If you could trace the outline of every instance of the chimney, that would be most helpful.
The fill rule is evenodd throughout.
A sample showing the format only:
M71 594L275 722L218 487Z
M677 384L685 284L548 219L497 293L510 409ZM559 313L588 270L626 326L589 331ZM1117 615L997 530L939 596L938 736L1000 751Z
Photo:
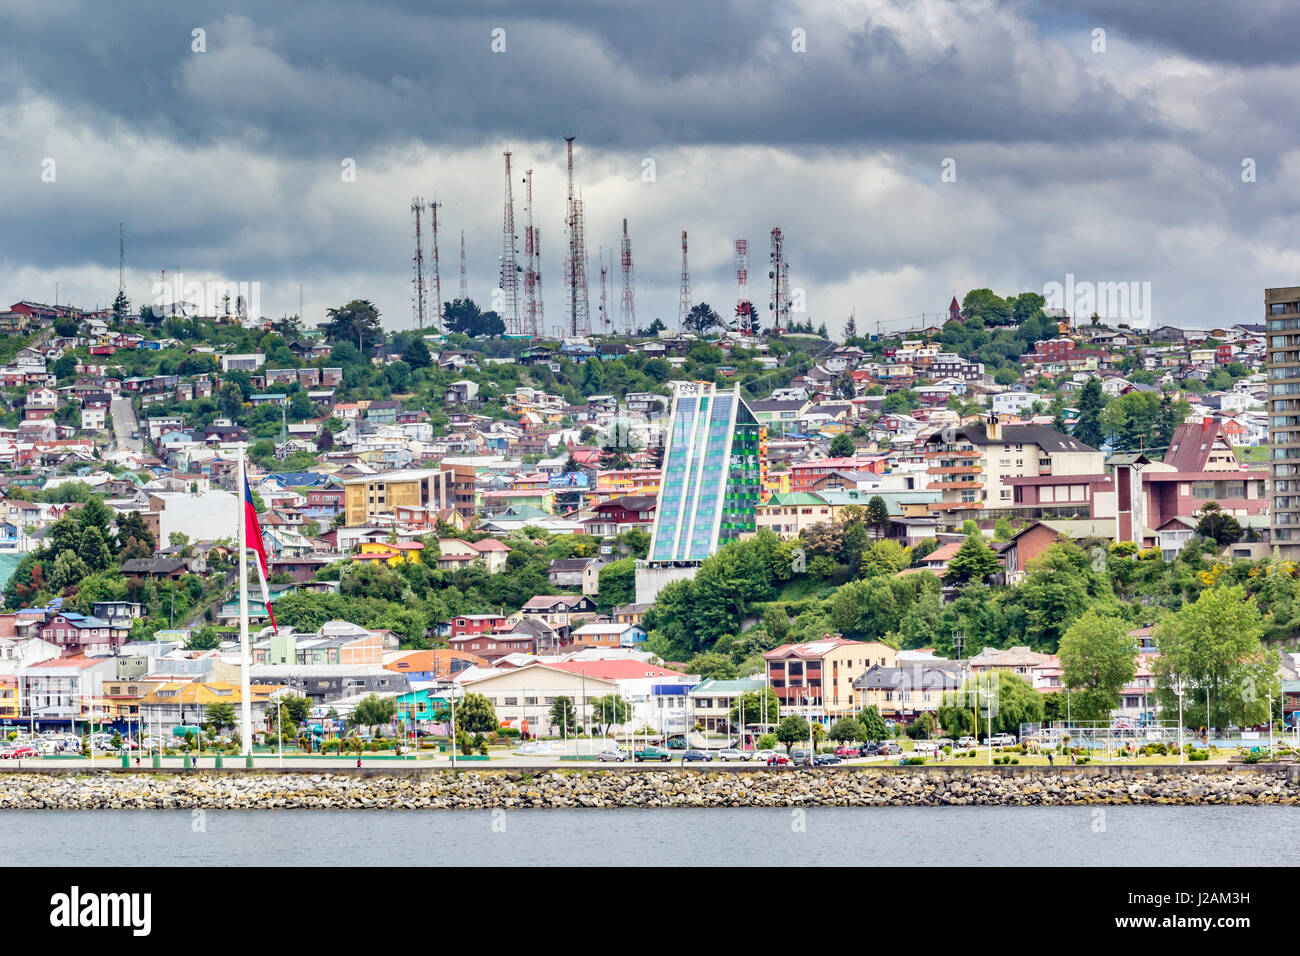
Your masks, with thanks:
M999 419L996 414L992 414L989 418L986 427L986 433L988 438L993 441L1001 441L1001 427Z
M1202 423L1203 432L1208 432L1211 428L1214 423L1214 419L1210 417L1204 417Z

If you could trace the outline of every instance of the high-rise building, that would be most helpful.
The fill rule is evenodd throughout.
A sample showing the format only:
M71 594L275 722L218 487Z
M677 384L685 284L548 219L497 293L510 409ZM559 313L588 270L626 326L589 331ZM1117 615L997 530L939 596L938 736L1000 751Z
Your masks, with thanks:
M716 552L726 542L755 531L760 491L760 449L761 427L738 390L718 391L709 383L693 394L680 394L675 398L665 446L663 472L648 563L699 562Z
M1272 288L1265 289L1265 315L1267 342L1269 441L1271 469L1271 539L1285 559L1300 558L1300 286Z

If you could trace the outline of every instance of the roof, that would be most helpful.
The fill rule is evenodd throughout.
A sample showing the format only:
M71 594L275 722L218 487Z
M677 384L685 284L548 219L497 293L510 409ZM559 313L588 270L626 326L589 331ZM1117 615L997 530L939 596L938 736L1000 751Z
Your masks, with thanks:
M940 664L918 664L910 666L894 667L872 666L853 682L853 687L858 690L875 689L891 690L896 689L953 689L960 686L959 667L954 663L944 666Z
M753 691L758 691L766 687L766 681L760 678L746 678L729 680L711 679L705 680L691 689L691 695L702 694L707 695L738 694Z
M606 660L565 661L548 665L557 669L607 680L625 680L652 677L686 677L686 674L636 660L620 659Z
M1099 449L1094 448L1070 436L1046 426L1034 425L1000 425L1000 438L989 439L987 425L967 425L956 430L974 445L1005 444L1036 444L1046 452L1067 453L1099 453ZM933 442L944 441L940 431L927 440Z
M1179 472L1198 472L1203 471L1214 448L1216 440L1221 438L1227 443L1226 437L1222 435L1222 424L1216 420L1206 419L1202 422L1180 424L1175 429L1163 462L1173 465Z
M767 660L781 660L792 657L801 659L820 658L831 651L843 645L864 646L869 642L853 641L838 636L832 637L828 635L822 639L798 643L787 643L765 653L763 657Z

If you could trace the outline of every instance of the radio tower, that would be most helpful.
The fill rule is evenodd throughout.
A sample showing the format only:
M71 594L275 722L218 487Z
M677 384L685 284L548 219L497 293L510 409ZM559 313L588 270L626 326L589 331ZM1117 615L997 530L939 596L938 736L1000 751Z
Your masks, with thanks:
M591 331L585 270L586 258L582 200L575 194L573 154L574 137L565 137L567 146L568 193L567 200L566 227L569 234L569 247L565 265L565 282L568 287L569 303L566 332L573 337L588 336Z
M120 222L119 225L119 293L124 293L124 223Z
M687 230L683 229L681 242L682 254L681 288L679 305L678 328L682 329L685 320L689 315L692 307L689 271L687 257Z
M636 329L633 284L633 266L630 239L628 234L627 219L623 218L623 233L621 247L621 263L623 284L620 307L620 322L624 332L629 335L634 334Z
M460 237L460 273L459 298L462 300L468 299L468 289L467 264L464 234L464 230L461 230Z
M539 317L538 298L540 276L538 271L537 236L533 224L532 170L528 168L525 172L526 198L525 215L526 219L524 249L525 256L524 279L524 318L522 332L534 338L538 336L541 322Z
M788 265L783 258L783 237L780 227L775 227L770 232L771 245L769 277L772 281L772 297L768 307L773 311L773 334L780 334L784 327L788 332L790 309L788 278Z
M412 200L411 207L415 223L415 253L413 259L413 307L414 319L417 329L423 329L425 320L427 303L422 242L421 221L424 204L422 198L418 196Z
M434 298L434 311L429 315L435 327L439 327L442 308L439 263L438 232L438 210L443 203L436 200L429 204L431 219L433 274L432 282Z
M748 243L746 239L736 239L734 243L734 255L735 269L738 286L738 297L736 311L737 326L741 332L748 333L752 331L748 309Z
M516 335L520 333L520 322L518 288L517 244L514 229L514 215L512 193L511 166L511 152L507 150L503 153L505 160L505 184L503 226L503 241L499 284L502 292L503 306L503 318L509 333Z
M599 251L600 273L600 302L599 311L601 323L600 332L607 332L611 322L607 309L607 272L602 247Z

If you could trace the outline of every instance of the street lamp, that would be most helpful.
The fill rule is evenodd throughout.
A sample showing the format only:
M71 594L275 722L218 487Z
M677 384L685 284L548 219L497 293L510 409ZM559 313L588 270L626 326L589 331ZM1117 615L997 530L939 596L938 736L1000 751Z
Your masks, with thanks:
M1179 760L1180 764L1184 763L1183 720L1183 704L1184 690L1180 678L1175 687L1174 691L1178 698L1179 706L1178 731L1178 738Z

